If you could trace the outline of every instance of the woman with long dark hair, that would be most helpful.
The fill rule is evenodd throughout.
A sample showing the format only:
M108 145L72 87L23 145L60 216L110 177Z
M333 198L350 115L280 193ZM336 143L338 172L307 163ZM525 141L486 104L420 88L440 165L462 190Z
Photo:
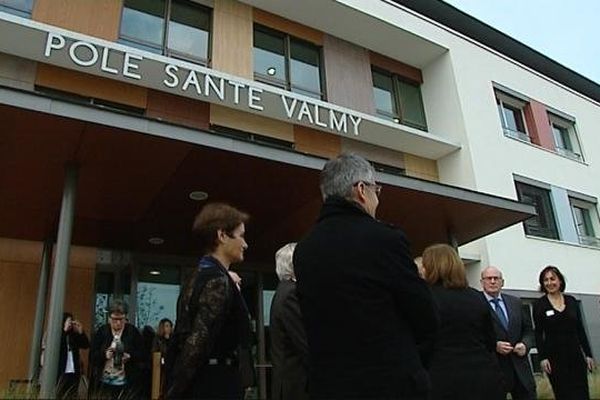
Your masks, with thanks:
M566 287L566 282L564 276L556 266L547 266L541 271L538 279L540 290L545 294L534 303L534 315L536 343L542 370L548 375L556 400L583 400L590 399L587 375L587 371L591 371L595 368L588 339L583 326L581 312L577 301L574 297L563 293Z

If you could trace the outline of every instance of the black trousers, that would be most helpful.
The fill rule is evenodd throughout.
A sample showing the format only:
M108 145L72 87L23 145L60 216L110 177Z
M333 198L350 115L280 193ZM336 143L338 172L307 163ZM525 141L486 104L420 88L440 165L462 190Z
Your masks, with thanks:
M528 388L523 385L516 372L513 369L513 387L508 391L511 395L513 400L537 400L536 387Z
M198 399L243 399L244 392L241 383L241 379L238 365L236 363L229 365L224 364L218 365L206 365L198 374L189 393L189 398Z

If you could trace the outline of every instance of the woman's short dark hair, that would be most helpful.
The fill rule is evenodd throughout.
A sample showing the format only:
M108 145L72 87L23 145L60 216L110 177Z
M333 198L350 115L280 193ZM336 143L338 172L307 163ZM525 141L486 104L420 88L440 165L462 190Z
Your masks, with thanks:
M556 266L548 265L540 272L538 282L539 280L539 290L542 292L547 293L543 283L545 275L549 272L553 272L558 278L560 282L560 286L559 288L560 292L564 292L566 288L566 282L564 276Z
M249 218L248 214L237 209L227 204L221 203L210 203L205 206L202 209L195 217L192 229L199 237L202 250L204 253L215 251L217 244L217 234L220 229L229 235L232 235L234 230L240 225L247 222Z
M157 336L162 337L164 336L165 325L168 324L173 328L173 323L170 319L166 318L164 318L160 320L157 331Z
M113 314L118 314L127 315L128 313L128 305L123 300L119 299L114 299L111 303L108 309L109 313L109 316Z

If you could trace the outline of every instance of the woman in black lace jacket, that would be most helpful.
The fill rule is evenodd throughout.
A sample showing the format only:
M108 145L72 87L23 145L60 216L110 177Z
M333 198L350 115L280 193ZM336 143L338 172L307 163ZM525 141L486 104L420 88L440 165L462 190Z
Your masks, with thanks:
M252 384L247 378L252 376L252 372L245 363L248 359L250 330L248 309L237 285L229 271L230 265L243 261L244 253L248 246L244 238L248 215L226 204L214 203L205 206L195 219L193 229L199 236L204 256L200 260L197 268L184 285L178 298L176 327L167 359L168 379L168 399L192 398L197 399L212 399L216 398L243 399L244 388Z

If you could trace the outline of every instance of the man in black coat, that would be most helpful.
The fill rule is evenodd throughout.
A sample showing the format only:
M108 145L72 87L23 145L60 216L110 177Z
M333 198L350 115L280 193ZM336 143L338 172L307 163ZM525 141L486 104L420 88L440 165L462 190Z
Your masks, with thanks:
M270 320L271 346L271 358L273 366L272 379L272 399L277 400L304 400L309 398L307 389L308 353L306 337L296 292L296 281L292 261L295 243L288 243L276 252L276 271L280 281L271 305Z
M532 347L534 340L531 319L524 312L521 299L501 292L504 282L502 273L497 267L490 266L481 271L481 283L483 290L483 294L490 307L496 338L496 353L502 371L505 384L505 391L511 394L513 400L533 400L537 399L535 382L527 356L528 350Z
M309 391L311 398L373 398L426 399L430 388L429 380L419 355L418 344L430 339L437 331L439 322L430 291L425 282L419 277L404 234L399 230L375 220L381 186L375 182L375 171L367 161L353 154L344 154L328 162L321 173L321 190L324 202L317 224L297 246L294 255L295 272L298 279L298 294L309 346Z

